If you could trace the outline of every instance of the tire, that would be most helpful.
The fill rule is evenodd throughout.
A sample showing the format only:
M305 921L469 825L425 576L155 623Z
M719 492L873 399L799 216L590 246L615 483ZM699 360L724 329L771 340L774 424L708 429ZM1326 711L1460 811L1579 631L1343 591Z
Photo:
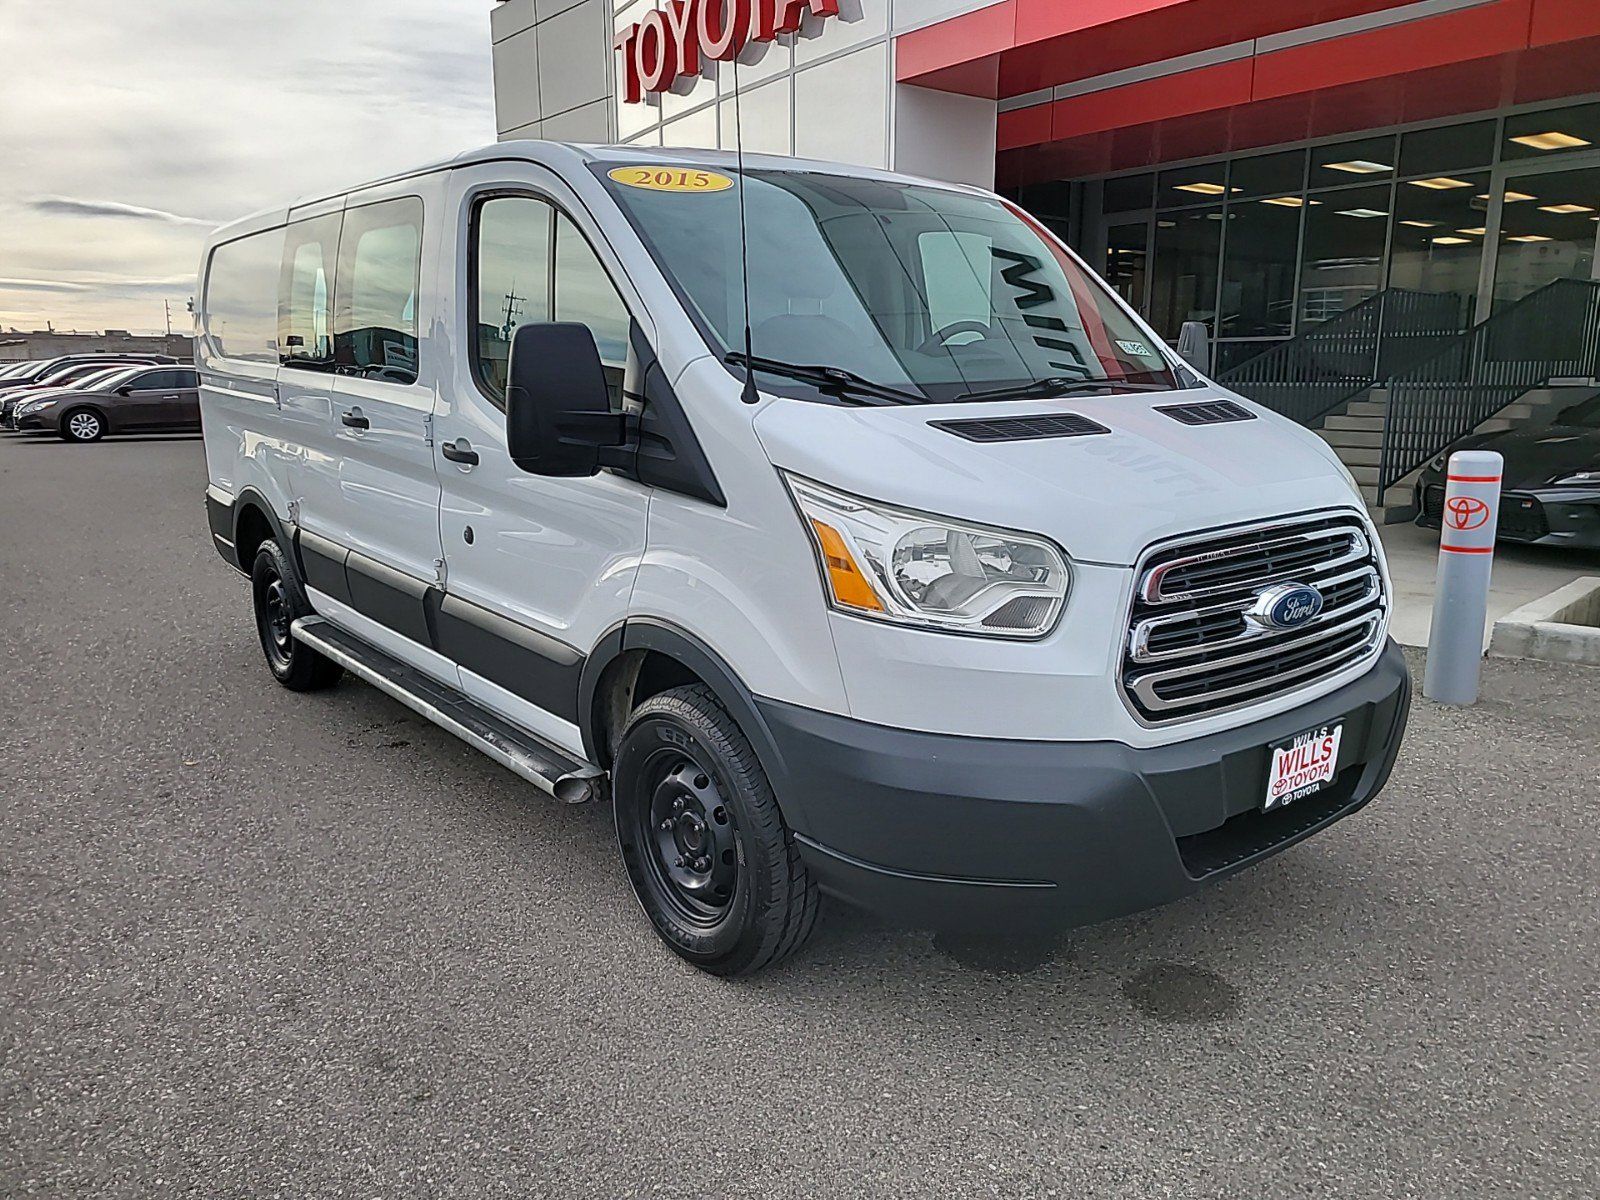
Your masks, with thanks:
M623 734L613 769L613 803L619 846L634 891L659 936L675 953L702 970L721 976L751 975L787 957L805 942L815 927L821 901L751 744L706 686L695 685L676 687L648 699L634 711Z
M91 408L84 407L71 410L62 416L58 425L58 436L69 442L88 443L97 441L104 437L106 430L105 418L102 414Z
M342 667L293 637L289 630L293 621L312 612L288 555L276 540L270 538L261 545L252 564L251 587L254 612L259 639L270 670L279 683L293 691L312 691L326 688L336 684L344 672Z

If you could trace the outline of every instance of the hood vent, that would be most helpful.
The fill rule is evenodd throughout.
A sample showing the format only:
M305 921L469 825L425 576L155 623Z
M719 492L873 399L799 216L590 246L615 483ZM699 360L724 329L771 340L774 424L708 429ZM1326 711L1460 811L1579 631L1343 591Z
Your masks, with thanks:
M933 427L942 429L971 441L986 443L1109 434L1110 429L1078 414L1065 413L1034 416L1008 417L930 422Z
M1256 419L1255 415L1232 401L1221 400L1187 404L1156 406L1155 411L1160 412L1181 423L1193 426L1245 421Z

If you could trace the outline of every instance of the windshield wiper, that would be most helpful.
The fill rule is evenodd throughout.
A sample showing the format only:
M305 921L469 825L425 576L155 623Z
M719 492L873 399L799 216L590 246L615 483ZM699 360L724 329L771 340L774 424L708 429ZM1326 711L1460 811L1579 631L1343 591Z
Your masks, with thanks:
M734 365L745 365L750 369L784 376L812 384L824 393L842 399L853 398L862 403L883 404L926 404L926 398L922 395L876 382L842 368L828 366L795 364L759 356L748 356L739 351L727 354L724 361Z
M1051 377L1023 385L962 393L953 398L958 401L974 401L1039 398L1051 398L1097 391L1127 390L1132 391L1162 391L1173 390L1165 385L1153 383L1074 379L1062 377Z

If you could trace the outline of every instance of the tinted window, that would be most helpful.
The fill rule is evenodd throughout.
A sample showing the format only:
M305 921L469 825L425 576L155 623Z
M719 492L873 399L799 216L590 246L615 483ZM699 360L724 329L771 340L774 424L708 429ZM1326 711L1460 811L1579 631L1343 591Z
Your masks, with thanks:
M1466 167L1489 165L1494 160L1496 125L1494 119L1467 124L1415 131L1401 135L1400 168L1403 175L1414 175L1455 170Z
M194 386L193 382L185 382L186 373L175 369L145 371L127 382L134 388L143 391L165 391Z
M205 289L203 324L205 334L217 354L248 361L275 362L278 358L276 296L285 234L281 228L235 240L217 247L212 253Z
M418 297L423 206L419 199L405 198L348 210L345 215L337 269L333 327L334 359L339 372L408 385L417 379Z
M527 197L500 197L482 203L477 212L473 287L477 377L497 401L504 396L510 342L515 329L523 323L551 320L552 306L550 288L554 214L550 204Z
M1258 196L1285 197L1297 195L1303 190L1306 155L1304 150L1291 151L1236 160L1232 165L1230 182L1235 194L1246 197Z
M314 370L331 370L333 365L332 319L333 281L343 215L332 214L296 223L287 228L278 306L279 337L282 364Z

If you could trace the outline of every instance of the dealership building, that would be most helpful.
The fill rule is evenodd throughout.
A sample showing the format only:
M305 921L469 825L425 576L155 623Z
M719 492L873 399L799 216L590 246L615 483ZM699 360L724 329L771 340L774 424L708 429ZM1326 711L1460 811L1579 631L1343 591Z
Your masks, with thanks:
M1491 421L1522 420L1552 395L1593 380L1600 313L1600 0L997 0L506 0L491 12L499 136L732 149L737 118L746 149L850 162L995 187L1049 222L1170 340L1195 321L1208 329L1210 365L1226 382L1325 431L1376 498L1413 470L1424 447ZM1468 363L1539 330L1523 361L1486 368ZM1434 392L1455 383L1484 393L1467 406ZM1423 368L1453 349L1461 364Z

